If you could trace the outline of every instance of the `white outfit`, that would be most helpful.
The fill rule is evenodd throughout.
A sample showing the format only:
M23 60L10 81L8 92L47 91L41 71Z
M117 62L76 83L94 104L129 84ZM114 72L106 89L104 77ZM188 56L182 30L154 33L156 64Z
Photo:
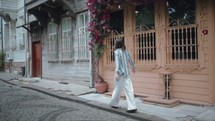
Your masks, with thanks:
M129 65L132 67L130 68L134 68L134 63L131 58L129 53L125 50L124 52L122 49L117 49L114 51L115 59L115 72L118 73L119 77L119 79L117 80L115 80L115 87L113 91L112 98L110 104L112 106L119 107L118 105L120 100L120 96L122 88L123 86L127 102L128 105L127 110L132 110L137 109L136 102L135 104L134 97L134 92L132 82L131 80L129 71L128 66Z

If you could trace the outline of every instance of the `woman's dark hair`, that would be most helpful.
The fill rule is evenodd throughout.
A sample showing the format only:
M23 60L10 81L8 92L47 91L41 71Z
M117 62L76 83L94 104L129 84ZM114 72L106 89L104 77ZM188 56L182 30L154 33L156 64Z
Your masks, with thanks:
M124 43L124 38L119 38L121 39L117 39L115 43L115 49L114 47L115 50L119 48L123 48L121 49L124 50L126 49L126 47Z

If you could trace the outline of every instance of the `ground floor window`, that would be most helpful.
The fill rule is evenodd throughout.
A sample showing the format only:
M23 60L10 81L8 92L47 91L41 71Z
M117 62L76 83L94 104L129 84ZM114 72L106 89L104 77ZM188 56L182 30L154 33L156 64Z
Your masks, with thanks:
M76 56L77 60L81 62L82 61L89 61L89 44L88 46L89 40L89 34L87 30L87 25L89 21L88 14L88 12L84 12L79 14L78 15L78 31L76 35L75 36L76 50L77 54Z
M155 22L154 5L153 1L152 3L150 3L146 6L143 5L139 5L135 7L136 28L136 30L134 34L134 41L135 39L134 46L134 50L136 63L140 64L141 63L145 63L145 64L149 62L154 62L155 59L156 61L156 41Z
M57 34L57 25L54 23L49 23L48 26L48 46L49 44L48 49L48 58L49 56L48 60L51 61L58 61L59 57L58 59L58 49Z
M196 23L196 7L195 0L188 0L190 1L184 0L177 0L179 1L172 0L168 0L167 4L168 6L168 13L169 17L168 18L169 24L167 28L167 64L196 64L197 61L195 62L192 60L198 60L198 42L197 31L198 29Z
M61 45L62 61L70 61L72 60L74 55L73 52L73 46L72 31L72 25L71 25L72 23L71 18L64 18L62 21L62 41Z

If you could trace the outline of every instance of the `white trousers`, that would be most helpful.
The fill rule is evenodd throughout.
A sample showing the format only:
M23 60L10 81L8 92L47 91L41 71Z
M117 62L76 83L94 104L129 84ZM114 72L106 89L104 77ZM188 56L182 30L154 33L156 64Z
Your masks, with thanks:
M130 76L120 76L118 81L115 81L115 87L113 91L112 98L110 104L111 106L120 107L118 106L120 99L122 87L124 87L124 92L126 97L128 108L127 106L127 110L130 110L137 109L137 108L134 98L134 92L132 82Z

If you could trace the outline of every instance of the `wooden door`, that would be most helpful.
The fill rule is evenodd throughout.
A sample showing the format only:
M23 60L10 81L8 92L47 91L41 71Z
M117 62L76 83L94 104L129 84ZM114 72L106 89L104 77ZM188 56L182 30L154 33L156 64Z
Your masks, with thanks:
M32 45L32 76L35 77L41 77L41 43L39 42L33 42Z

